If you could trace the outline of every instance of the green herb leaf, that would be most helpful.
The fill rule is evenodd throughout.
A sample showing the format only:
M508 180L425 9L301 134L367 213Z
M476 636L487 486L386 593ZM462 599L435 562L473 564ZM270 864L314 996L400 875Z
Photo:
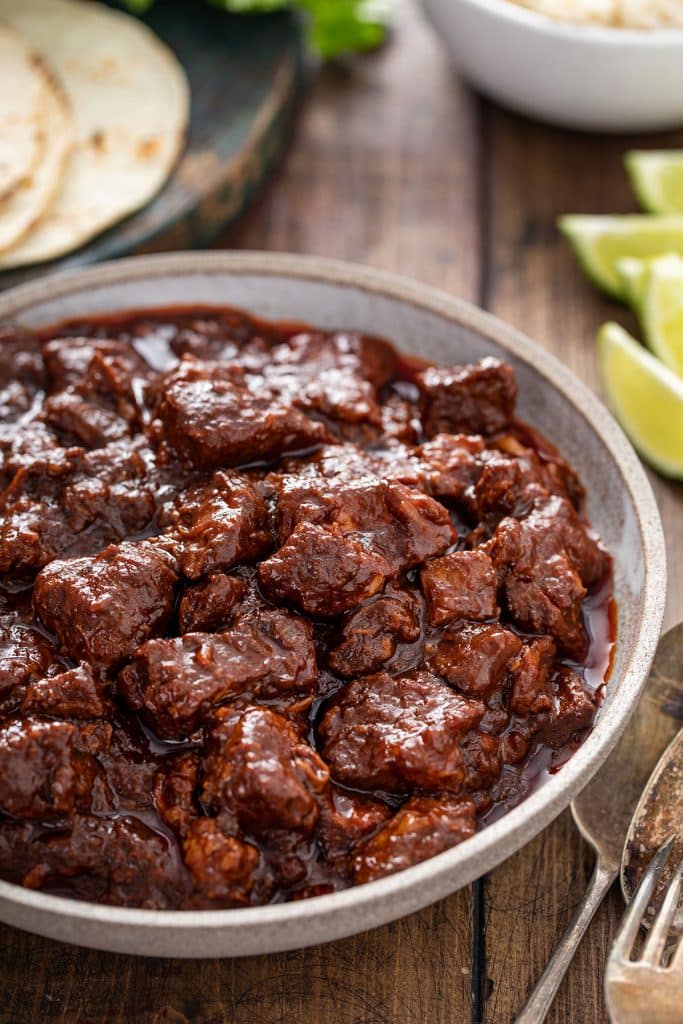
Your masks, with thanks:
M380 45L383 41L390 12L391 0L208 0L215 6L233 13L264 13L289 7L301 10L306 20L309 41L312 47L324 58L331 58L343 53L373 49ZM143 14L154 4L155 0L120 0L134 14Z

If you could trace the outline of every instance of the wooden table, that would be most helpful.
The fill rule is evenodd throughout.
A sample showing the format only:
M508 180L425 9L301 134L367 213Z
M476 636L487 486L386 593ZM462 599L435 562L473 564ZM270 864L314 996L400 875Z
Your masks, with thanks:
M434 35L421 20L411 0L398 0L397 32L391 45L375 56L323 70L315 82L284 166L248 215L220 239L220 247L288 250L352 259L407 274L472 300L515 324L561 357L588 383L597 387L594 347L595 328L607 317L625 318L623 310L602 299L584 282L554 224L560 212L625 211L634 206L621 165L621 154L634 140L590 137L547 129L503 112L475 97L458 79ZM76 949L5 928L0 929L2 976L1 1021L136 1024L459 1024L470 1021L505 1024L513 1019L563 931L589 879L593 857L565 814L524 850L469 889L394 925L331 945L264 958L204 962L143 960ZM602 966L622 910L616 890L597 916L549 1016L553 1024L592 1024L606 1020L601 988ZM653 478L667 530L670 560L669 625L683 617L683 489ZM683 136L648 139L648 144L683 145Z

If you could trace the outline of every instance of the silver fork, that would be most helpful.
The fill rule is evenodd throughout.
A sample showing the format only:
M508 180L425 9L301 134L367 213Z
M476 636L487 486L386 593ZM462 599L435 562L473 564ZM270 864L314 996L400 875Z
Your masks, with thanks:
M668 883L660 910L650 923L650 930L640 960L630 960L634 944L647 911L654 890L671 853L674 843L673 837L657 853L650 864L626 913L608 960L605 979L605 992L611 1020L616 1024L679 1024L683 1021L683 940L679 941L666 966L661 962L667 949L670 931L679 903L683 862L679 864Z

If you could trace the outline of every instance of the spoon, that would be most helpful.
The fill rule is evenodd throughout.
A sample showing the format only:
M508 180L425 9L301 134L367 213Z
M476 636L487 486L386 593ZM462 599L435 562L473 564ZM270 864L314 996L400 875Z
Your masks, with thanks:
M683 714L683 622L670 631L661 639L640 704L619 743L598 773L571 805L573 817L583 837L595 849L596 861L594 872L586 894L518 1019L516 1024L541 1024L545 1019L556 993L581 940L597 910L619 873L623 849L633 815L645 786L663 750L680 728Z
M649 928L648 915L652 915L661 901L661 894L677 864L683 859L683 729L681 729L660 759L640 800L633 817L622 855L621 868L621 884L626 903L630 902L650 861L659 848L670 838L674 839L672 854L661 876L643 924ZM673 921L673 931L680 935L683 931L683 905Z

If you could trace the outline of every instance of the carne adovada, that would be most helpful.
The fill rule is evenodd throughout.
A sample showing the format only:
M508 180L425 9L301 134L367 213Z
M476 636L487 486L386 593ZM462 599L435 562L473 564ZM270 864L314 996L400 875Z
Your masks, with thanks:
M543 772L555 770L580 742L594 719L612 648L611 561L582 516L583 489L574 471L544 440L514 418L516 386L512 368L494 359L448 369L418 365L375 338L265 323L233 310L168 310L74 322L38 334L7 328L0 335L2 489L0 516L0 876L28 887L113 904L161 908L231 907L302 898L377 879L451 848L524 797Z

